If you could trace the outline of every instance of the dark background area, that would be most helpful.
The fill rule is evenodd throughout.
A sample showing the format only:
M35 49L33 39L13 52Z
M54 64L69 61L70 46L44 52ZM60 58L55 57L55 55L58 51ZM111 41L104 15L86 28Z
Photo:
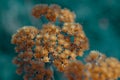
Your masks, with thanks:
M83 28L89 40L90 46L90 50L97 50L101 52L106 54L108 56L114 57L120 60L120 0L0 0L0 80L23 80L21 76L19 76L15 73L16 67L12 62L13 57L17 55L14 50L14 48L15 46L11 44L11 36L20 28L24 26L32 26L41 27L42 21L39 19L35 19L31 14L31 10L34 5L39 4L43 4L41 3L48 4L58 4L63 8L67 8L76 13L76 22L77 22L83 25ZM56 73L56 80L60 80L58 75ZM88 54L86 51L85 55Z

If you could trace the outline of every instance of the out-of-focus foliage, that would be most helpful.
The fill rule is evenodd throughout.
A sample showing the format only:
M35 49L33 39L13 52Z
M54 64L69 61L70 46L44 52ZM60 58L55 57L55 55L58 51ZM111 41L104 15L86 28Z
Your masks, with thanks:
M30 25L35 26L38 28L40 28L42 23L46 22L43 20L35 19L31 14L32 7L37 4L43 3L48 4L54 4L52 3L58 4L64 8L64 7L68 8L76 13L76 21L83 25L83 28L89 40L90 46L90 50L94 50L92 49L98 50L101 52L106 53L107 56L112 56L117 58L120 60L120 16L120 4L119 6L120 0L0 0L0 44L0 80L22 80L22 77L16 75L15 70L16 66L12 64L12 59L16 54L14 51L13 47L15 46L11 45L11 37L16 31L18 29L25 25L28 26ZM59 80L59 78L63 74L56 72L55 76L56 80Z

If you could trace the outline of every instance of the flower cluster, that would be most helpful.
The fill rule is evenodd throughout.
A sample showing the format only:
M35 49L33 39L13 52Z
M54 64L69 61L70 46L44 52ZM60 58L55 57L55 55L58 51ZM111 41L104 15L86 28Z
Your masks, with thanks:
M89 55L85 58L86 64L81 63L80 61L78 62L71 62L68 66L67 68L66 66L65 73L66 77L70 80L117 80L118 78L119 76L120 78L120 62L116 59L112 57L108 58L103 54L97 51L91 51Z
M45 16L50 22L46 24L43 24L41 29L38 29L32 26L25 26L18 30L17 33L12 36L12 44L16 45L15 49L18 54L13 60L13 63L17 65L18 66L17 73L18 74L24 74L24 80L54 80L53 72L53 66L55 66L56 67L58 71L63 72L69 80L99 80L101 77L101 80L114 80L120 77L120 62L114 58L106 58L106 56L96 51L91 51L89 55L85 58L86 64L84 64L76 59L77 56L82 56L85 50L87 50L89 46L87 37L86 36L83 30L81 25L79 23L75 23L75 14L69 10L65 8L66 9L61 9L61 7L57 5L51 5L49 6L44 4L40 4L35 6L32 11L33 16L37 18L41 18L41 16ZM58 20L60 24L61 23L63 24L61 25L55 25L54 22ZM110 73L108 75L107 71L108 72Z
M75 16L75 14L67 9L65 8L66 9L61 9L61 7L57 5L54 4L53 6L53 4L49 6L44 4L39 4L41 5L37 5L33 8L32 12L33 16L36 16L34 17L39 18L43 15L45 15L45 17L49 20L53 22L55 22L58 17L59 21L64 22L74 22Z
M24 74L24 80L32 80L30 79L35 80L51 80L52 79L52 75L53 75L51 70L50 69L46 69L45 66L45 64L38 59L32 59L33 57L33 53L29 52L23 52L25 53L21 53L16 57L14 58L13 63L17 65L18 67L16 71L16 73L20 75L23 74Z
M34 39L38 33L38 30L35 28L31 26L30 28L24 27L17 31L17 34L13 35L12 39L12 43L18 45L15 48L16 52L19 53L18 56L13 59L13 63L17 65L18 67L17 71L16 69L17 74L20 74L25 73L24 78L24 80L31 80L29 79L36 80L40 79L42 80L42 79L46 80L50 80L52 77L52 71L49 69L45 69L44 66L45 66L43 62L42 63L39 59L35 59L34 55L33 48L35 45ZM47 76L46 78L44 77Z

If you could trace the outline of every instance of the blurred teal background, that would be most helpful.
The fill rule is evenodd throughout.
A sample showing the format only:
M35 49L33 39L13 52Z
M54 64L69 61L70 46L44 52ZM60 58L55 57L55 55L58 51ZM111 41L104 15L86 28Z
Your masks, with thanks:
M0 80L23 80L21 76L16 75L15 71L16 69L16 67L12 62L13 57L17 55L14 50L14 45L11 44L11 37L16 31L18 29L26 25L29 26L33 26L40 27L40 26L42 23L43 22L39 19L35 19L31 14L31 10L34 5L43 3L52 4L58 4L64 8L66 7L67 8L75 12L76 14L76 22L78 22L83 25L83 28L89 40L90 46L90 50L99 50L99 51L104 53L108 56L110 56L118 58L120 61L120 0L0 0ZM60 80L59 77L60 73L59 75L55 74L56 80Z

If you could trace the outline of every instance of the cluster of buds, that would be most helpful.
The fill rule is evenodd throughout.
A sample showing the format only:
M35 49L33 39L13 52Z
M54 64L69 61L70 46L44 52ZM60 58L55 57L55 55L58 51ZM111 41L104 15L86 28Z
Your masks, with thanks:
M58 71L65 73L69 80L99 80L100 77L103 80L114 80L118 78L119 77L120 63L116 59L112 58L107 58L103 55L102 55L95 51L92 51L86 59L86 64L84 64L76 59L77 56L82 56L85 50L87 50L89 46L88 44L88 40L83 30L81 25L79 23L75 23L74 18L75 20L75 14L69 10L65 8L66 9L61 9L61 7L57 5L49 5L51 6L41 4L36 6L35 6L32 11L33 16L37 18L41 18L41 16L45 16L50 22L46 24L43 24L41 29L38 29L32 26L25 26L18 30L17 33L12 36L12 44L16 45L15 49L18 54L18 56L13 59L13 63L17 65L18 66L17 73L18 74L24 74L24 80L54 80L53 74L54 70L50 68L54 66L56 67ZM52 22L54 22L57 20L64 25L58 26L60 25L56 25ZM106 69L110 71L108 75L106 72ZM109 63L111 61L114 63ZM114 65L118 65L119 66L114 66Z

